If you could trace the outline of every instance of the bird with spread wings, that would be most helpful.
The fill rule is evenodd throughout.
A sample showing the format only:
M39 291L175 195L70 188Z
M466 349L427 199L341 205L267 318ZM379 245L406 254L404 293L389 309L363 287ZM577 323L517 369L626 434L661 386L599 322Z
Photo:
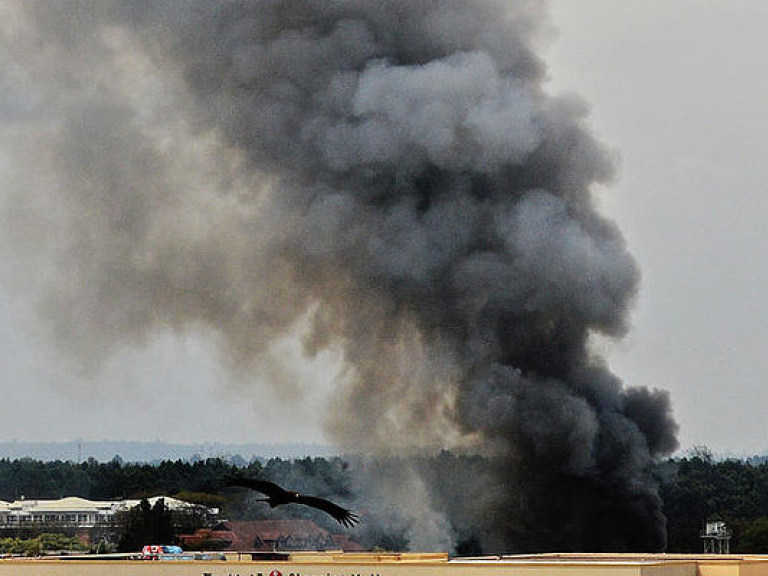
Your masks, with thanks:
M266 495L268 497L258 500L265 501L273 508L281 505L293 503L309 506L324 511L345 527L351 527L359 521L358 516L351 511L320 497L304 495L297 492L286 490L274 483L269 481L236 475L229 475L224 478L224 485L246 487Z

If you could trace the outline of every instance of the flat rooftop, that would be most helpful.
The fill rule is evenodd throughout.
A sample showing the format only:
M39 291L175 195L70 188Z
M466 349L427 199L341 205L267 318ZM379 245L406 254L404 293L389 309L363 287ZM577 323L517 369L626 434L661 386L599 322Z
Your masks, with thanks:
M524 576L768 576L768 556L750 555L614 554L558 554L508 555L453 558L441 553L347 553L331 551L327 552L256 553L227 553L226 560L164 561L152 562L92 556L34 559L0 559L0 576L231 576L238 575L267 576L271 574L279 576Z

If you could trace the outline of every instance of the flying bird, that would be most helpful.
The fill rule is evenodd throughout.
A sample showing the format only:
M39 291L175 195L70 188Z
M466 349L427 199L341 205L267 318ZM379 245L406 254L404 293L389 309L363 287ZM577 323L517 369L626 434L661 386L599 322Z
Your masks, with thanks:
M268 496L258 500L268 502L271 508L282 505L293 503L306 505L326 512L345 527L351 527L359 521L358 516L347 509L320 497L304 495L297 492L286 490L274 483L269 481L234 475L224 477L224 485L229 486L237 486L249 488Z

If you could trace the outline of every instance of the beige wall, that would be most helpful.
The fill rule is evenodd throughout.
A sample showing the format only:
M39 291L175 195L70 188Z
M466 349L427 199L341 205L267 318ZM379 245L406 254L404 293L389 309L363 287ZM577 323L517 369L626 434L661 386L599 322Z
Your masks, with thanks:
M674 561L672 562L665 562L657 564L650 564L642 566L642 576L700 576L697 571L697 566L696 562L688 561Z
M258 563L218 562L109 562L59 561L0 561L0 576L202 576L207 573L213 576L247 576L260 574L267 576L272 569L278 568L284 576L296 575L307 576L372 576L444 576L449 573L458 576L643 576L639 565L628 566L548 563L523 564L491 563L448 564L443 562L414 563L410 562L341 564L337 563L298 563L262 562ZM695 576L694 572L682 573L676 571L670 576ZM664 573L652 576L668 576Z
M739 562L727 563L715 561L716 562L705 562L707 561L699 563L699 576L741 576L741 563Z
M768 557L765 557L744 562L740 568L740 576L768 576Z
M459 576L768 576L768 560L708 560L703 558L671 559L633 563L631 557L623 562L618 556L612 561L566 561L544 560L521 562L469 562L465 563L430 560L415 561L408 559L380 562L359 558L330 558L324 562L307 559L299 562L177 562L104 561L0 560L0 576L203 576L207 574L214 576L266 576L274 569L279 569L284 576L358 576L444 576L452 574Z

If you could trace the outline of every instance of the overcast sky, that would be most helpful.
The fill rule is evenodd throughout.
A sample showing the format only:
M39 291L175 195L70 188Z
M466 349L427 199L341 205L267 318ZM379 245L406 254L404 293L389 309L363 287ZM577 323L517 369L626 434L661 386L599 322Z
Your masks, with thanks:
M553 20L560 33L548 51L554 91L569 89L582 94L592 105L592 124L602 140L618 150L622 161L618 181L601 194L606 211L616 218L641 266L643 278L631 335L610 353L612 367L628 382L663 387L671 391L683 447L706 445L716 451L746 454L768 450L768 353L768 306L765 299L768 204L768 114L768 68L766 64L768 5L758 0L558 1L553 3Z
M596 191L604 211L618 222L642 271L642 284L629 336L619 344L599 343L615 372L628 383L669 389L680 428L681 450L704 444L719 453L742 455L768 451L768 349L768 306L762 290L768 276L763 257L768 243L768 168L764 159L768 156L768 68L764 60L768 50L768 4L760 0L552 0L551 19L555 32L542 49L550 66L550 92L577 92L590 104L593 131L620 157L618 176L610 186ZM159 334L142 348L120 351L94 380L83 377L38 338L32 313L23 300L7 291L0 301L0 387L4 396L0 440L128 439L133 440L260 442L324 441L317 418L318 408L332 405L331 384L336 364L326 356L307 364L296 355L296 379L307 383L303 403L287 405L264 387L231 385L210 351L212 344L202 334ZM6 161L0 141L0 182ZM3 277L12 279L13 269L5 265Z

